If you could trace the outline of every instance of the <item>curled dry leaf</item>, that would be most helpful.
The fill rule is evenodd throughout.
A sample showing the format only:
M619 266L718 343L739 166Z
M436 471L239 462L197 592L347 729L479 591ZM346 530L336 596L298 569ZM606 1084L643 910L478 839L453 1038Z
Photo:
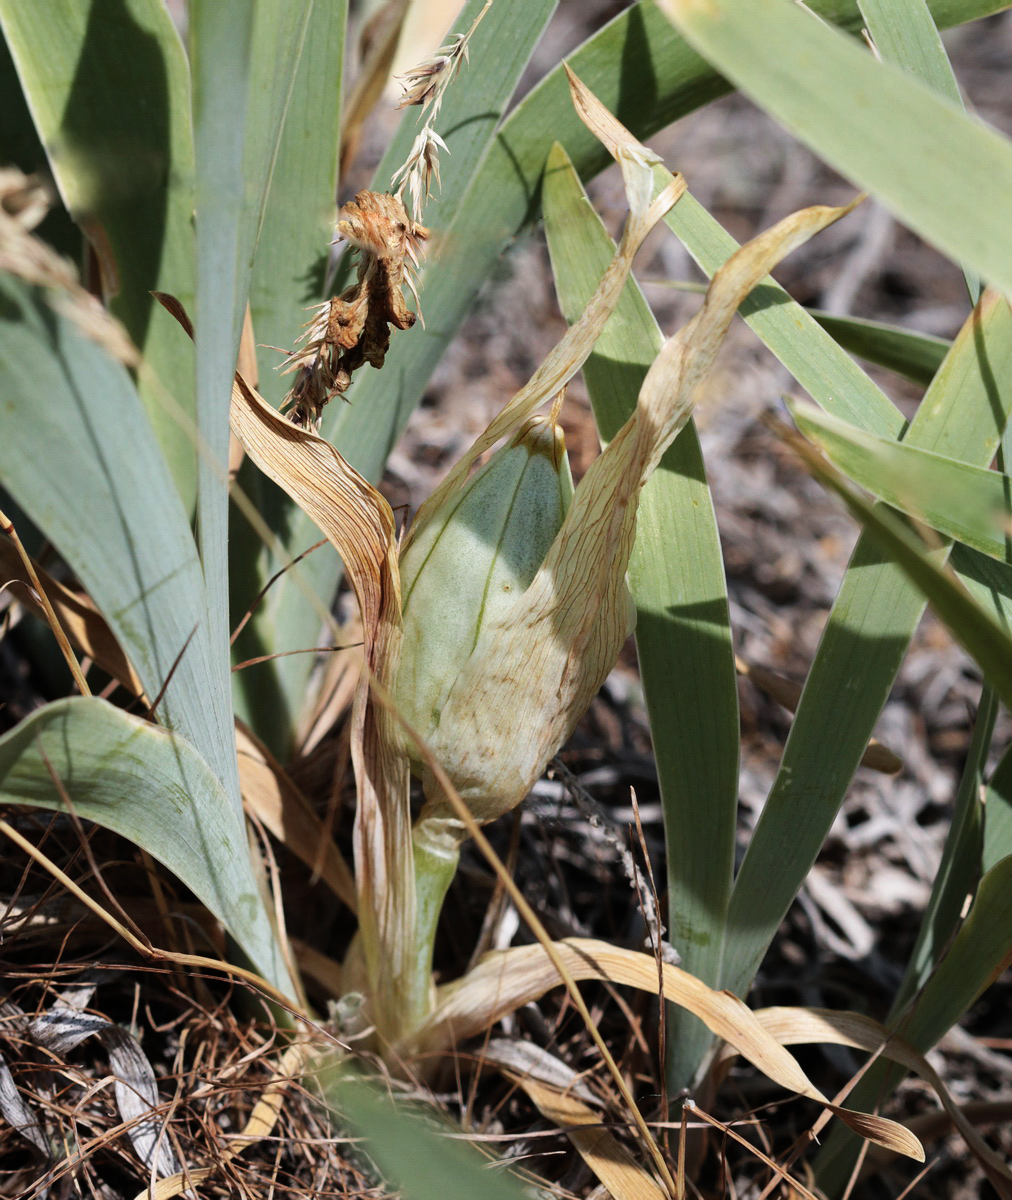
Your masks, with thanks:
M672 965L662 964L664 997L696 1015L707 1027L770 1078L789 1091L817 1101L862 1136L919 1161L924 1161L923 1150L918 1140L902 1126L888 1119L855 1112L833 1104L807 1077L799 1065L740 999L728 992L711 989L698 978ZM412 1048L433 1052L481 1031L516 1009L537 999L562 981L544 946L533 945L488 954L466 977L439 989L435 1010L413 1040ZM654 957L591 939L572 938L553 944L569 972L577 980L596 979L630 986L656 995L658 990L658 965Z
M494 1039L483 1048L482 1059L492 1063L516 1086L523 1090L546 1119L564 1131L583 1159L615 1200L664 1200L667 1194L654 1178L610 1132L593 1095L583 1082L580 1075L559 1059L529 1042Z
M876 1021L861 1014L820 1009L771 1007L754 1011L755 1018L781 1045L820 1044L839 1045L882 1055L914 1072L934 1090L944 1110L967 1144L999 1194L1012 1199L1012 1171L984 1141L951 1096L941 1078L922 1053Z
M375 1020L397 1026L400 1007L396 989L412 962L415 901L411 851L407 764L386 724L392 719L382 707L368 704L370 682L386 685L398 659L401 630L400 592L392 511L386 501L328 442L284 419L238 376L232 391L231 427L256 465L296 501L334 545L344 564L362 615L365 667L356 694L352 723L352 752L358 796L355 827L355 874L362 945L369 979L389 981L374 995Z

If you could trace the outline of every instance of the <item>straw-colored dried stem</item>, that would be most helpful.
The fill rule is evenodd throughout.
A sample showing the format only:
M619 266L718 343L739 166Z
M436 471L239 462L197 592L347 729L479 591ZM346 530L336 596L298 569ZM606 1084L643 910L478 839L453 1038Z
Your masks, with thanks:
M34 566L31 556L27 553L13 524L4 512L0 509L0 532L4 533L13 543L30 580L34 595L39 602L73 678L81 694L90 697L91 692L80 665L74 653Z

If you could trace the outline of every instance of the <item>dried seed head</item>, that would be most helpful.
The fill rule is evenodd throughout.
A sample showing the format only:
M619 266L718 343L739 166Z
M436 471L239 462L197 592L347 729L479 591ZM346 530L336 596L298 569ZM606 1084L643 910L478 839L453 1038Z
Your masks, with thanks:
M440 180L438 154L440 150L449 151L443 139L427 125L416 138L406 161L393 177L392 184L399 185L397 195L402 196L406 187L411 198L411 212L416 218L420 215L424 201L431 195L431 186L433 179L439 187Z
M421 106L427 113L424 127L416 138L406 161L392 177L392 185L398 185L397 196L402 196L406 188L411 196L411 213L416 220L420 218L423 202L429 197L432 179L439 183L438 153L440 149L448 151L444 141L432 128L447 90L468 58L469 41L491 5L491 0L487 1L465 34L456 34L432 56L398 78L402 82L403 94L398 107Z
M397 78L402 84L403 94L397 106L398 109L416 105L427 107L437 95L444 77L455 61L450 54L441 52L424 61Z
M282 407L290 410L291 419L306 428L318 424L324 405L350 386L352 374L365 363L381 368L389 347L390 327L409 329L417 316L407 305L402 290L405 285L418 300L411 271L418 266L419 250L429 231L409 217L399 196L362 190L340 210L337 232L361 253L356 283L320 307L300 338L301 348L291 352L283 365L283 374L296 372L295 382Z

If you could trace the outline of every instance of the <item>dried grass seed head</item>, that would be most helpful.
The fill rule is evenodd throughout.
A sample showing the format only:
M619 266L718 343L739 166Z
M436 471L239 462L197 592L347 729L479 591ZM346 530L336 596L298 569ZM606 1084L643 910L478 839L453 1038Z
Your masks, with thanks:
M449 153L445 141L427 125L416 137L408 157L392 178L392 184L398 185L396 194L401 197L406 188L411 198L411 212L416 221L421 213L424 202L431 196L431 186L434 179L437 189L440 185L439 154L440 149Z

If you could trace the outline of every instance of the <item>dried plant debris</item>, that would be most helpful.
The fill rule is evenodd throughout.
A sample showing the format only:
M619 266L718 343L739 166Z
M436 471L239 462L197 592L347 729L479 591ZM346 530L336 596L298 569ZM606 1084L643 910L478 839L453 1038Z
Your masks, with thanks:
M139 354L122 325L104 309L100 302L81 286L72 265L32 232L45 216L50 206L50 195L42 182L13 168L2 168L0 172L0 270L18 278L31 285L52 289L57 294L52 307L73 321L84 335L105 348L110 355L129 366L139 365Z
M282 406L294 422L304 428L317 428L326 403L347 391L354 372L365 363L382 368L390 342L390 327L402 330L411 328L420 314L414 271L418 269L420 248L430 233L419 221L433 184L439 185L439 153L449 148L432 126L448 88L468 58L468 42L491 5L488 0L465 34L456 34L435 55L402 76L404 94L398 107L420 106L427 117L403 165L393 175L394 194L361 190L339 213L338 234L361 253L356 283L320 307L284 364L283 374L296 373L295 381ZM403 297L404 286L413 295L416 311L411 311ZM404 205L405 190L409 193L411 212Z
M67 1080L78 1073L65 1059L67 1055L90 1037L98 1038L108 1057L117 1114L123 1125L123 1133L147 1173L162 1178L181 1169L171 1143L163 1137L163 1121L154 1070L133 1034L87 1008L95 991L93 984L63 989L48 1009L31 1016L10 1000L0 1001L0 1030L18 1074L16 1078L5 1057L0 1056L0 1112L7 1123L34 1147L36 1162L21 1182L34 1184L34 1194L45 1195L50 1181L68 1174L75 1175L85 1155L80 1147L70 1150L62 1123L65 1113ZM24 1084L29 1075L35 1080L30 1091L18 1088L17 1078ZM75 1121L84 1115L80 1106L74 1106ZM86 1106L92 1085L80 1103Z
M98 990L90 983L21 981L15 1000L0 1000L0 1195L26 1200L56 1200L85 1196L103 1200L248 1196L381 1197L345 1136L333 1127L303 1059L304 1044L279 1046L277 1027L255 1018L239 1022L233 1014L234 994L206 980L197 985L204 997L197 1005L162 972L146 974L143 1005L137 1006L136 975L113 967ZM96 1011L97 996L118 1021Z
M283 404L293 421L306 429L318 425L323 408L336 395L343 394L350 385L353 373L365 363L382 368L390 342L390 326L403 331L412 327L418 316L407 304L402 289L406 286L417 302L417 293L412 272L418 268L420 248L430 231L409 217L402 201L395 195L362 190L340 210L337 233L361 253L356 282L339 296L321 305L299 341L303 345L288 356L283 374L296 373L295 381Z

